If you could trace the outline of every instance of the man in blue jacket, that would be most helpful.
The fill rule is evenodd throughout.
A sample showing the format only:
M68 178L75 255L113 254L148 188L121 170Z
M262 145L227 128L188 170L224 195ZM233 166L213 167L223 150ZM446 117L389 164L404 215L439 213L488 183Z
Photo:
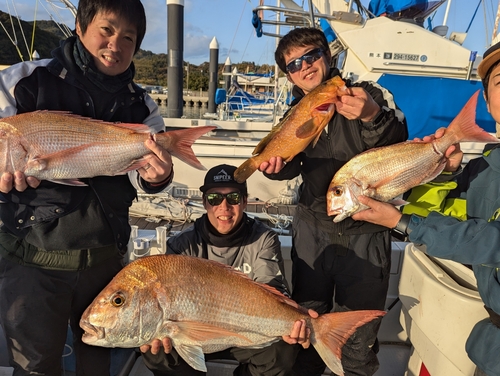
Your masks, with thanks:
M470 358L477 366L475 376L500 376L500 191L500 148L498 143L486 151L482 157L469 161L462 172L452 182L444 184L436 183L423 185L413 190L409 197L411 208L404 208L405 213L417 211L425 216L414 214L403 214L390 204L379 202L366 197L361 197L360 202L372 208L353 215L353 219L367 221L395 229L408 236L409 241L426 244L426 252L430 255L472 265L477 282L478 290L490 317L479 322L475 325L466 342L466 350ZM477 69L484 86L484 96L490 113L498 124L500 120L500 43L497 43L485 52L483 59ZM455 151L449 149L450 160L445 171L454 172L459 168L461 154L457 146ZM444 130L437 130L435 137L441 137ZM449 191L447 195L442 193L444 189ZM432 194L439 190L440 194ZM440 213L452 214L447 216Z
M61 375L61 361L69 324L72 328L77 375L110 376L110 350L81 343L82 331L78 324L84 310L122 267L130 232L129 208L139 188L149 193L155 193L166 187L172 179L172 161L168 152L151 140L145 144L153 152L147 156L148 165L126 175L97 177L85 180L86 186L62 185L25 176L21 171L2 174L0 178L1 203L0 208L0 320L6 336L10 364L14 369L14 375ZM38 110L60 110L91 118L114 122L145 123L153 134L164 130L164 124L155 102L133 81L135 70L131 60L139 49L146 30L145 12L140 0L79 0L75 35L62 42L60 47L53 51L53 58L16 64L0 73L0 118Z

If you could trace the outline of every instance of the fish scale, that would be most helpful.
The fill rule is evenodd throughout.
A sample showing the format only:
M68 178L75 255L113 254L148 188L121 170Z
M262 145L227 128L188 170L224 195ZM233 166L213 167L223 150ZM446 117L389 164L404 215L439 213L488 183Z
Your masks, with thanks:
M366 163L365 158L361 158L357 160L357 164L362 166L354 175L358 179L366 183L371 186L377 185L381 176L388 176L392 177L391 184L386 184L377 188L375 198L385 201L388 201L393 198L402 193L400 189L407 189L408 184L421 184L431 180L435 177L434 169L429 170L429 165L439 165L439 162L444 160L443 154L432 153L434 147L429 143L411 143L409 144L399 144L389 148L391 159L397 161L397 163L388 163L386 156L385 158L384 148L380 148L380 153L367 155L370 159L370 163Z

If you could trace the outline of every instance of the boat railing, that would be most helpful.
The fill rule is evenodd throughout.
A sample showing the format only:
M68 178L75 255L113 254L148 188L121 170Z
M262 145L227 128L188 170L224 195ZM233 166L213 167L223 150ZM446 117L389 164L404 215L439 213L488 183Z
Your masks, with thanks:
M364 18L359 13L340 11L334 11L330 14L316 13L299 8L295 8L279 7L267 5L259 5L253 9L254 15L263 14L264 11L269 11L283 16L285 21L281 21L278 19L268 19L257 16L254 17L255 20L254 25L256 27L258 35L263 35L281 38L283 35L269 32L261 30L263 25L284 26L314 26L314 18L322 18L331 21L340 21L346 23L359 25L364 22Z

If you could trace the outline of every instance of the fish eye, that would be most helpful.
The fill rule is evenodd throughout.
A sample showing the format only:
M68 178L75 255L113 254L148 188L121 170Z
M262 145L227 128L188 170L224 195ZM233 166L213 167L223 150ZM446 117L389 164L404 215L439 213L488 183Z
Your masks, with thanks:
M111 302L113 306L118 307L122 306L125 302L125 298L121 293L117 293L111 298Z
M343 195L344 192L342 187L334 187L332 190L333 194L335 197L339 197Z

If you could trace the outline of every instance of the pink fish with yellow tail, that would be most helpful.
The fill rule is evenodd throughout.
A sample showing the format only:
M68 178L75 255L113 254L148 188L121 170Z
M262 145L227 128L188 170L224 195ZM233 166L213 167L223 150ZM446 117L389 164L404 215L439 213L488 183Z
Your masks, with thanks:
M344 375L340 360L341 348L357 328L370 321L383 316L385 312L375 310L328 313L313 319L296 303L269 286L255 282L242 273L218 262L184 255L158 255L141 258L124 267L95 299L82 315L80 325L85 332L82 338L83 342L95 346L133 348L149 343L156 338L169 337L180 356L194 369L206 372L204 353L212 353L232 347L262 348L290 334L295 321L304 319L311 330L310 341L329 368L338 375Z
M445 152L451 145L463 141L487 142L496 143L500 142L496 137L486 132L475 123L475 119L478 91L469 100L446 130L444 136L431 142L413 141L408 141L388 146L370 149L354 157L338 170L330 183L327 193L327 214L334 217L333 222L339 222L353 214L368 208L357 201L357 196L362 195L370 197L380 201L389 202L413 187L429 182L439 175L443 170L446 163ZM394 203L403 203L396 199Z
M42 180L49 180L72 185L83 185L77 179L105 175L111 176L125 173L143 166L148 162L142 157L152 152L143 144L148 138L152 138L170 153L190 165L198 169L205 169L193 153L191 146L197 138L217 127L206 126L154 134L150 133L151 129L147 125L127 123L112 123L56 111L34 111L0 119L0 173L21 171L27 176L32 176Z

